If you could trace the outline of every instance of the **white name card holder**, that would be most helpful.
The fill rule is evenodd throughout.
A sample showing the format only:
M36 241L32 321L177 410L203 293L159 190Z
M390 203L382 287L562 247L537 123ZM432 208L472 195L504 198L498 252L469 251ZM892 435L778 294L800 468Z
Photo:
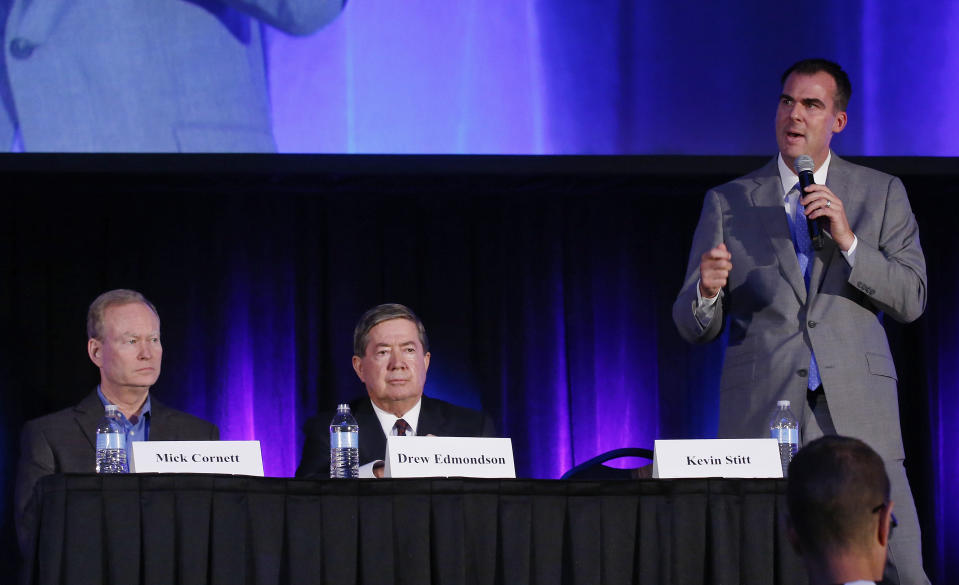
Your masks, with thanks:
M511 438L412 436L388 436L386 450L384 476L393 478L434 477L511 478L516 478Z
M255 441L140 441L132 443L133 457L131 464L131 473L201 473L264 476L260 442Z
M733 478L782 478L783 474L779 453L778 442L770 437L761 439L706 439L684 440L655 440L652 478L706 478L710 477Z

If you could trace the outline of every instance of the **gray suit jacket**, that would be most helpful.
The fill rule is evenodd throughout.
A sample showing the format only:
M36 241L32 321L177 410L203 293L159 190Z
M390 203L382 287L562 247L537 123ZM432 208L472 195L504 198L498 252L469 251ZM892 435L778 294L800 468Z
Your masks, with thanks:
M25 550L26 542L32 534L29 529L33 522L33 512L28 509L35 485L42 476L58 473L95 473L96 426L104 414L104 408L95 390L75 406L26 422L21 433L20 455L15 486L15 506L16 524L21 550ZM149 437L150 441L175 440L219 440L219 430L215 425L192 415L167 407L151 395L151 415Z
M0 0L0 17L5 17L0 65L0 150L8 149L18 123L26 151L227 152L259 152L275 150L271 128L261 28L256 18L291 34L309 34L333 19L341 10L346 0Z
M729 337L720 384L719 436L724 438L768 436L768 418L778 399L789 399L794 406L804 404L811 347L815 352L834 425L839 433L861 438L886 459L903 459L897 392L897 375L881 319L881 312L903 323L919 318L926 305L926 270L916 222L900 179L843 160L833 154L826 185L842 200L849 222L858 239L854 264L851 268L833 241L827 238L823 250L816 252L812 264L810 289L807 293L789 231L776 159L757 171L708 192L692 244L685 281L673 307L673 318L682 337L693 343L715 340L728 320ZM704 329L693 315L701 254L724 241L731 254L733 268L716 314ZM793 408L798 417L803 408Z
M495 427L489 416L479 411L459 406L423 395L417 430L418 436L434 435L438 436L497 437ZM306 438L300 464L295 477L328 478L330 455L329 425L334 415L333 411L321 413L309 419L304 426ZM359 465L384 459L387 440L368 396L350 402L351 410L360 428L359 439Z

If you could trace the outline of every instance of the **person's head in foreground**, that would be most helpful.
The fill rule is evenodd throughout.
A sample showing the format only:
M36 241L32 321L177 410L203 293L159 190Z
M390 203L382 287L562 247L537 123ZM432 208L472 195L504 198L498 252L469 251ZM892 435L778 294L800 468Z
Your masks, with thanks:
M811 585L882 579L890 534L896 523L890 498L890 484L883 461L873 449L858 439L839 436L825 436L810 443L800 450L789 466L787 494L788 508L788 534L790 542L803 558L808 571Z

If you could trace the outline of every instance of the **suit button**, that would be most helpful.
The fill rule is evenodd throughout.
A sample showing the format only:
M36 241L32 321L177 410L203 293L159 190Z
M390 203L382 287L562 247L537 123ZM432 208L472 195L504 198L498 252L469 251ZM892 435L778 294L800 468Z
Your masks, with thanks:
M814 328L817 326L817 322L815 321L810 320L807 324L809 328Z
M30 57L37 45L26 39L22 38L16 38L11 41L9 48L12 56L18 59L26 59Z
M797 375L801 377L807 377L808 373L808 369L802 368L797 370Z

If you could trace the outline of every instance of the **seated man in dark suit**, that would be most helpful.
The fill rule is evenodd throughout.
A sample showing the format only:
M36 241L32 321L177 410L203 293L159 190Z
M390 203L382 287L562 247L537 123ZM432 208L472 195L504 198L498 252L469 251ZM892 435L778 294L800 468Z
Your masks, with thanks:
M423 392L430 356L425 328L419 318L408 308L399 304L383 304L369 310L360 319L354 331L354 354L352 362L357 375L366 387L368 396L351 402L350 406L360 428L359 447L360 477L382 477L387 435L496 437L493 421L483 413L424 396ZM330 443L329 426L335 412L329 411L310 418L305 425L306 440L296 477L329 478Z
M96 428L108 403L116 405L121 413L129 460L132 442L143 440L218 440L219 429L209 422L165 406L149 394L160 373L162 350L160 339L160 321L155 307L140 292L118 289L101 294L89 307L87 325L89 357L100 370L100 384L76 406L26 422L23 428L15 491L16 523L21 550L26 550L33 512L29 505L35 484L43 476L58 473L95 473Z
M855 584L875 583L881 580L887 560L887 551L890 534L896 523L890 498L890 484L883 461L875 451L858 439L829 434L804 446L789 465L787 495L789 515L788 528L789 539L806 564L810 585Z

